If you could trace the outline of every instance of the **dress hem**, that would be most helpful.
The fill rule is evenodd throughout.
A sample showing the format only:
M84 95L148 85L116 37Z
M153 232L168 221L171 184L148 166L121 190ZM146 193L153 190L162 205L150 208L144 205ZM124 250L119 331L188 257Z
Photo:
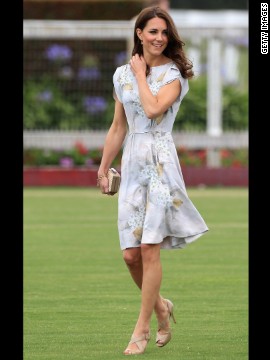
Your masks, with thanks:
M161 244L161 245L160 249L165 250L176 250L185 248L188 245L195 241L206 233L209 229L207 229L204 231L196 234L181 238L174 235L168 235L164 237L161 241L153 242L140 242L139 244L131 246L123 247L124 246L119 247L123 250L133 248L141 247L141 244L150 245L152 245ZM177 241L175 241L175 245L172 245L173 238L180 239ZM171 238L172 239L167 239L167 238Z

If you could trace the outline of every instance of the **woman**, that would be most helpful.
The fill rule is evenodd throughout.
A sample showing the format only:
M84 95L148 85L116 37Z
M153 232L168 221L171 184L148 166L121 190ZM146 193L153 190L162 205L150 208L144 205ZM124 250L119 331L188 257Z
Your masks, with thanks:
M131 339L124 353L125 355L142 354L150 338L150 320L154 309L158 324L155 344L159 347L165 346L171 339L170 318L174 319L173 314L173 303L160 295L162 272L160 257L160 249L178 249L195 240L208 230L203 219L188 197L171 133L174 121L181 102L188 90L188 79L193 76L192 65L185 55L183 48L184 44L180 39L173 21L167 12L158 7L147 7L141 11L136 20L134 31L134 48L129 63L117 68L113 76L115 105L113 121L106 137L102 159L98 172L98 183L103 194L108 193L108 185L107 172L113 160L126 140L123 151L121 167L121 182L118 201L118 227L121 247L124 260L136 285L141 289L141 309Z

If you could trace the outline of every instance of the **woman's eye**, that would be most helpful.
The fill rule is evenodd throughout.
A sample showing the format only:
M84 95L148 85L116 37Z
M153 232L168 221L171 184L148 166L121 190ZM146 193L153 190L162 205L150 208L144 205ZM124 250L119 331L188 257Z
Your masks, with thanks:
M154 34L158 33L157 32L156 30L152 30L150 31L149 32L149 33ZM168 31L163 31L162 34L166 36L168 35Z

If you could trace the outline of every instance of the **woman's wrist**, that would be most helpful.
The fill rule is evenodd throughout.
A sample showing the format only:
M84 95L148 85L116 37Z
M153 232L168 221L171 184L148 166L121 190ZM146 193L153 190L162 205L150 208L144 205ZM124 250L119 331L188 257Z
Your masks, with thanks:
M145 72L139 71L141 72L138 72L135 74L136 78L138 81L141 80L146 80L146 76Z
M98 177L99 176L103 175L107 175L108 173L109 167L106 167L100 166L97 172Z
M108 178L108 173L100 173L102 174L98 174L97 181L97 186L101 185L100 184L100 181L104 178Z
M108 169L103 168L99 168L99 169L97 173L97 185L99 186L100 181L105 177L106 179L108 176Z

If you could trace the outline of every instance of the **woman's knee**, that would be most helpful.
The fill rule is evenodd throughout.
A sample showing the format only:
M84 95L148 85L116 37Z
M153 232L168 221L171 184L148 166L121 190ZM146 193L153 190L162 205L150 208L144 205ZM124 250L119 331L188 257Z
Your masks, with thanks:
M141 252L140 248L132 248L128 249L125 249L123 252L123 258L125 262L128 266L133 266L140 265L142 260L141 256Z
M148 262L159 261L160 257L160 245L158 244L142 244L141 247L141 254L143 262Z

